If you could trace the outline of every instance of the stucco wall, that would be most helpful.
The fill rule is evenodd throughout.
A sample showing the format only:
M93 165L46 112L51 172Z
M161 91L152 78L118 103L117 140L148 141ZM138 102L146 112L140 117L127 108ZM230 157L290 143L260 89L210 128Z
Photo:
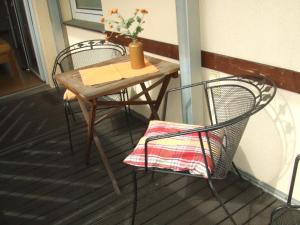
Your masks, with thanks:
M145 18L146 23L143 25L144 29L140 36L146 38L159 41L163 41L168 43L177 44L177 36L176 17L175 0L150 0L133 0L129 1L119 0L102 0L104 15L109 15L109 10L113 8L118 8L121 14L125 17L132 16L136 8L146 8L149 12Z
M299 62L300 54L300 47L299 43L300 37L299 21L300 7L300 1L294 0L288 0L284 1L278 0L245 0L241 1L227 0L202 0L200 4L201 24L202 33L201 38L203 49L226 55L284 68L300 71L300 66Z
M231 0L203 0L200 4L201 42L202 49L208 51L284 68L300 71L300 65L299 61L300 55L300 22L299 18L300 10L300 2L296 0L289 0L285 1L275 0L264 0L266 1L252 0L237 1ZM300 145L299 141L300 135L300 95L295 93L279 89L277 95L271 104L263 111L252 117L243 138L235 159L238 166L261 181L287 194L290 181L293 161L296 155L300 153ZM298 188L295 189L295 195L300 201L300 178L296 184ZM217 76L222 74L214 72Z
M275 66L300 71L299 59L300 55L300 22L299 18L300 12L300 2L296 0L281 1L277 0L246 0L242 1L228 0L201 0L200 5L201 45L204 50ZM235 160L239 167L268 185L282 192L287 193L291 175L292 165L295 155L300 152L299 134L300 130L300 95L284 90L279 90L273 102L265 109L251 119L243 138ZM146 19L145 30L141 36L147 38L170 43L177 44L175 1L171 0L158 1L136 0L129 1L117 0L103 0L103 7L106 14L110 8L118 8L126 16L136 8L146 8L150 11ZM86 38L97 38L100 34L75 28L68 27L69 42L82 40ZM175 114L171 113L172 119L180 122L180 99L179 95L171 101L172 112L179 112ZM215 71L203 69L203 73L198 75L208 78L214 78L224 75ZM300 188L296 188L295 193L296 198L300 201ZM178 81L171 85L180 85ZM296 185L300 187L300 179ZM145 113L143 108L139 113Z

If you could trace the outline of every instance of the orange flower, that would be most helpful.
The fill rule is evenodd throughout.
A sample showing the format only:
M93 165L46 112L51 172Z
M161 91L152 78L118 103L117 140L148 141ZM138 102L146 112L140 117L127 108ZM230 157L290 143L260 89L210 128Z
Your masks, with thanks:
M107 42L109 39L109 38L108 34L105 34L104 38Z
M148 11L145 9L140 9L140 12L143 14L148 14Z
M101 23L104 23L105 21L105 17L102 17L100 20Z
M118 13L118 9L116 8L112 9L111 8L110 15L115 14L116 14Z

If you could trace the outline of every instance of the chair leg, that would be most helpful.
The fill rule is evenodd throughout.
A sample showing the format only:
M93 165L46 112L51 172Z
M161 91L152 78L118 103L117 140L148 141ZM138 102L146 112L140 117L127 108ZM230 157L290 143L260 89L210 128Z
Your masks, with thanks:
M129 106L125 106L124 109L125 109L125 113L126 121L128 126L130 139L131 140L132 148L134 144L132 131L131 122L131 112ZM123 101L124 99L124 101L128 100L128 94L127 89L126 89L122 91L121 96L121 100Z
M126 87L125 91L126 99L129 100L129 97L128 90ZM131 116L131 109L129 104L128 106L128 111Z
M76 121L76 118L75 118L73 110L70 104L70 102L67 102L67 104L69 112L71 115L74 122Z
M70 150L72 154L74 153L73 149L72 138L70 126L70 124L68 112L68 107L66 102L64 102L64 111L67 125L68 137L69 138Z
M153 181L155 177L155 173L152 169L151 174L151 181Z
M236 166L234 162L232 162L232 165L234 169L238 175L241 180L243 180L243 178L239 170Z
M132 216L132 220L131 225L134 225L135 224L135 220L137 207L138 189L137 191L137 174L135 169L133 169L133 174L134 190L134 194L133 205Z
M221 198L215 189L212 183L211 179L207 179L207 181L209 185L209 187L211 191L218 201L228 216L230 220L231 220L234 225L238 225L237 224L230 213L225 206Z
M131 121L131 117L130 113L125 105L125 115L129 131L129 134L132 147L133 147L134 144L132 130Z

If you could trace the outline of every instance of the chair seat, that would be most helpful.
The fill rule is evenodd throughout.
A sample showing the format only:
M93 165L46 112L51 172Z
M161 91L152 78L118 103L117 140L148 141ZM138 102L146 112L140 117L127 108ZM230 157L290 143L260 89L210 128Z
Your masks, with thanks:
M270 225L296 225L300 224L300 210L299 206L296 208L292 207L288 207L286 206L277 211L276 214L273 215L273 219Z
M63 99L67 101L71 101L76 100L76 95L71 91L67 89L64 93L63 98Z
M7 42L1 39L0 40L0 54L4 54L2 53L6 54L11 51L11 47L10 46Z
M148 142L148 167L153 168L167 169L175 171L188 171L189 173L207 177L205 162L200 144L199 138L197 133L193 133L152 141ZM153 136L170 133L174 133L190 129L199 128L199 125L192 125L153 120L150 123L145 135L141 138L137 145L130 155L124 160L124 163L134 166L141 167L145 167L145 140L150 137ZM215 160L219 158L221 154L224 132L217 131L219 132L209 132L208 134L213 156ZM201 133L203 140L204 148L208 164L208 168L211 174L214 169L213 161L212 161L207 139L205 133Z

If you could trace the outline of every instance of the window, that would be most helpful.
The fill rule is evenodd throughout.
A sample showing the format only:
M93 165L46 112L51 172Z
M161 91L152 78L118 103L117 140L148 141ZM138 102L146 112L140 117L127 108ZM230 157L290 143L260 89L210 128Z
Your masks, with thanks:
M73 17L75 19L90 21L95 22L99 22L99 20L102 14L102 7L101 0L70 0Z

